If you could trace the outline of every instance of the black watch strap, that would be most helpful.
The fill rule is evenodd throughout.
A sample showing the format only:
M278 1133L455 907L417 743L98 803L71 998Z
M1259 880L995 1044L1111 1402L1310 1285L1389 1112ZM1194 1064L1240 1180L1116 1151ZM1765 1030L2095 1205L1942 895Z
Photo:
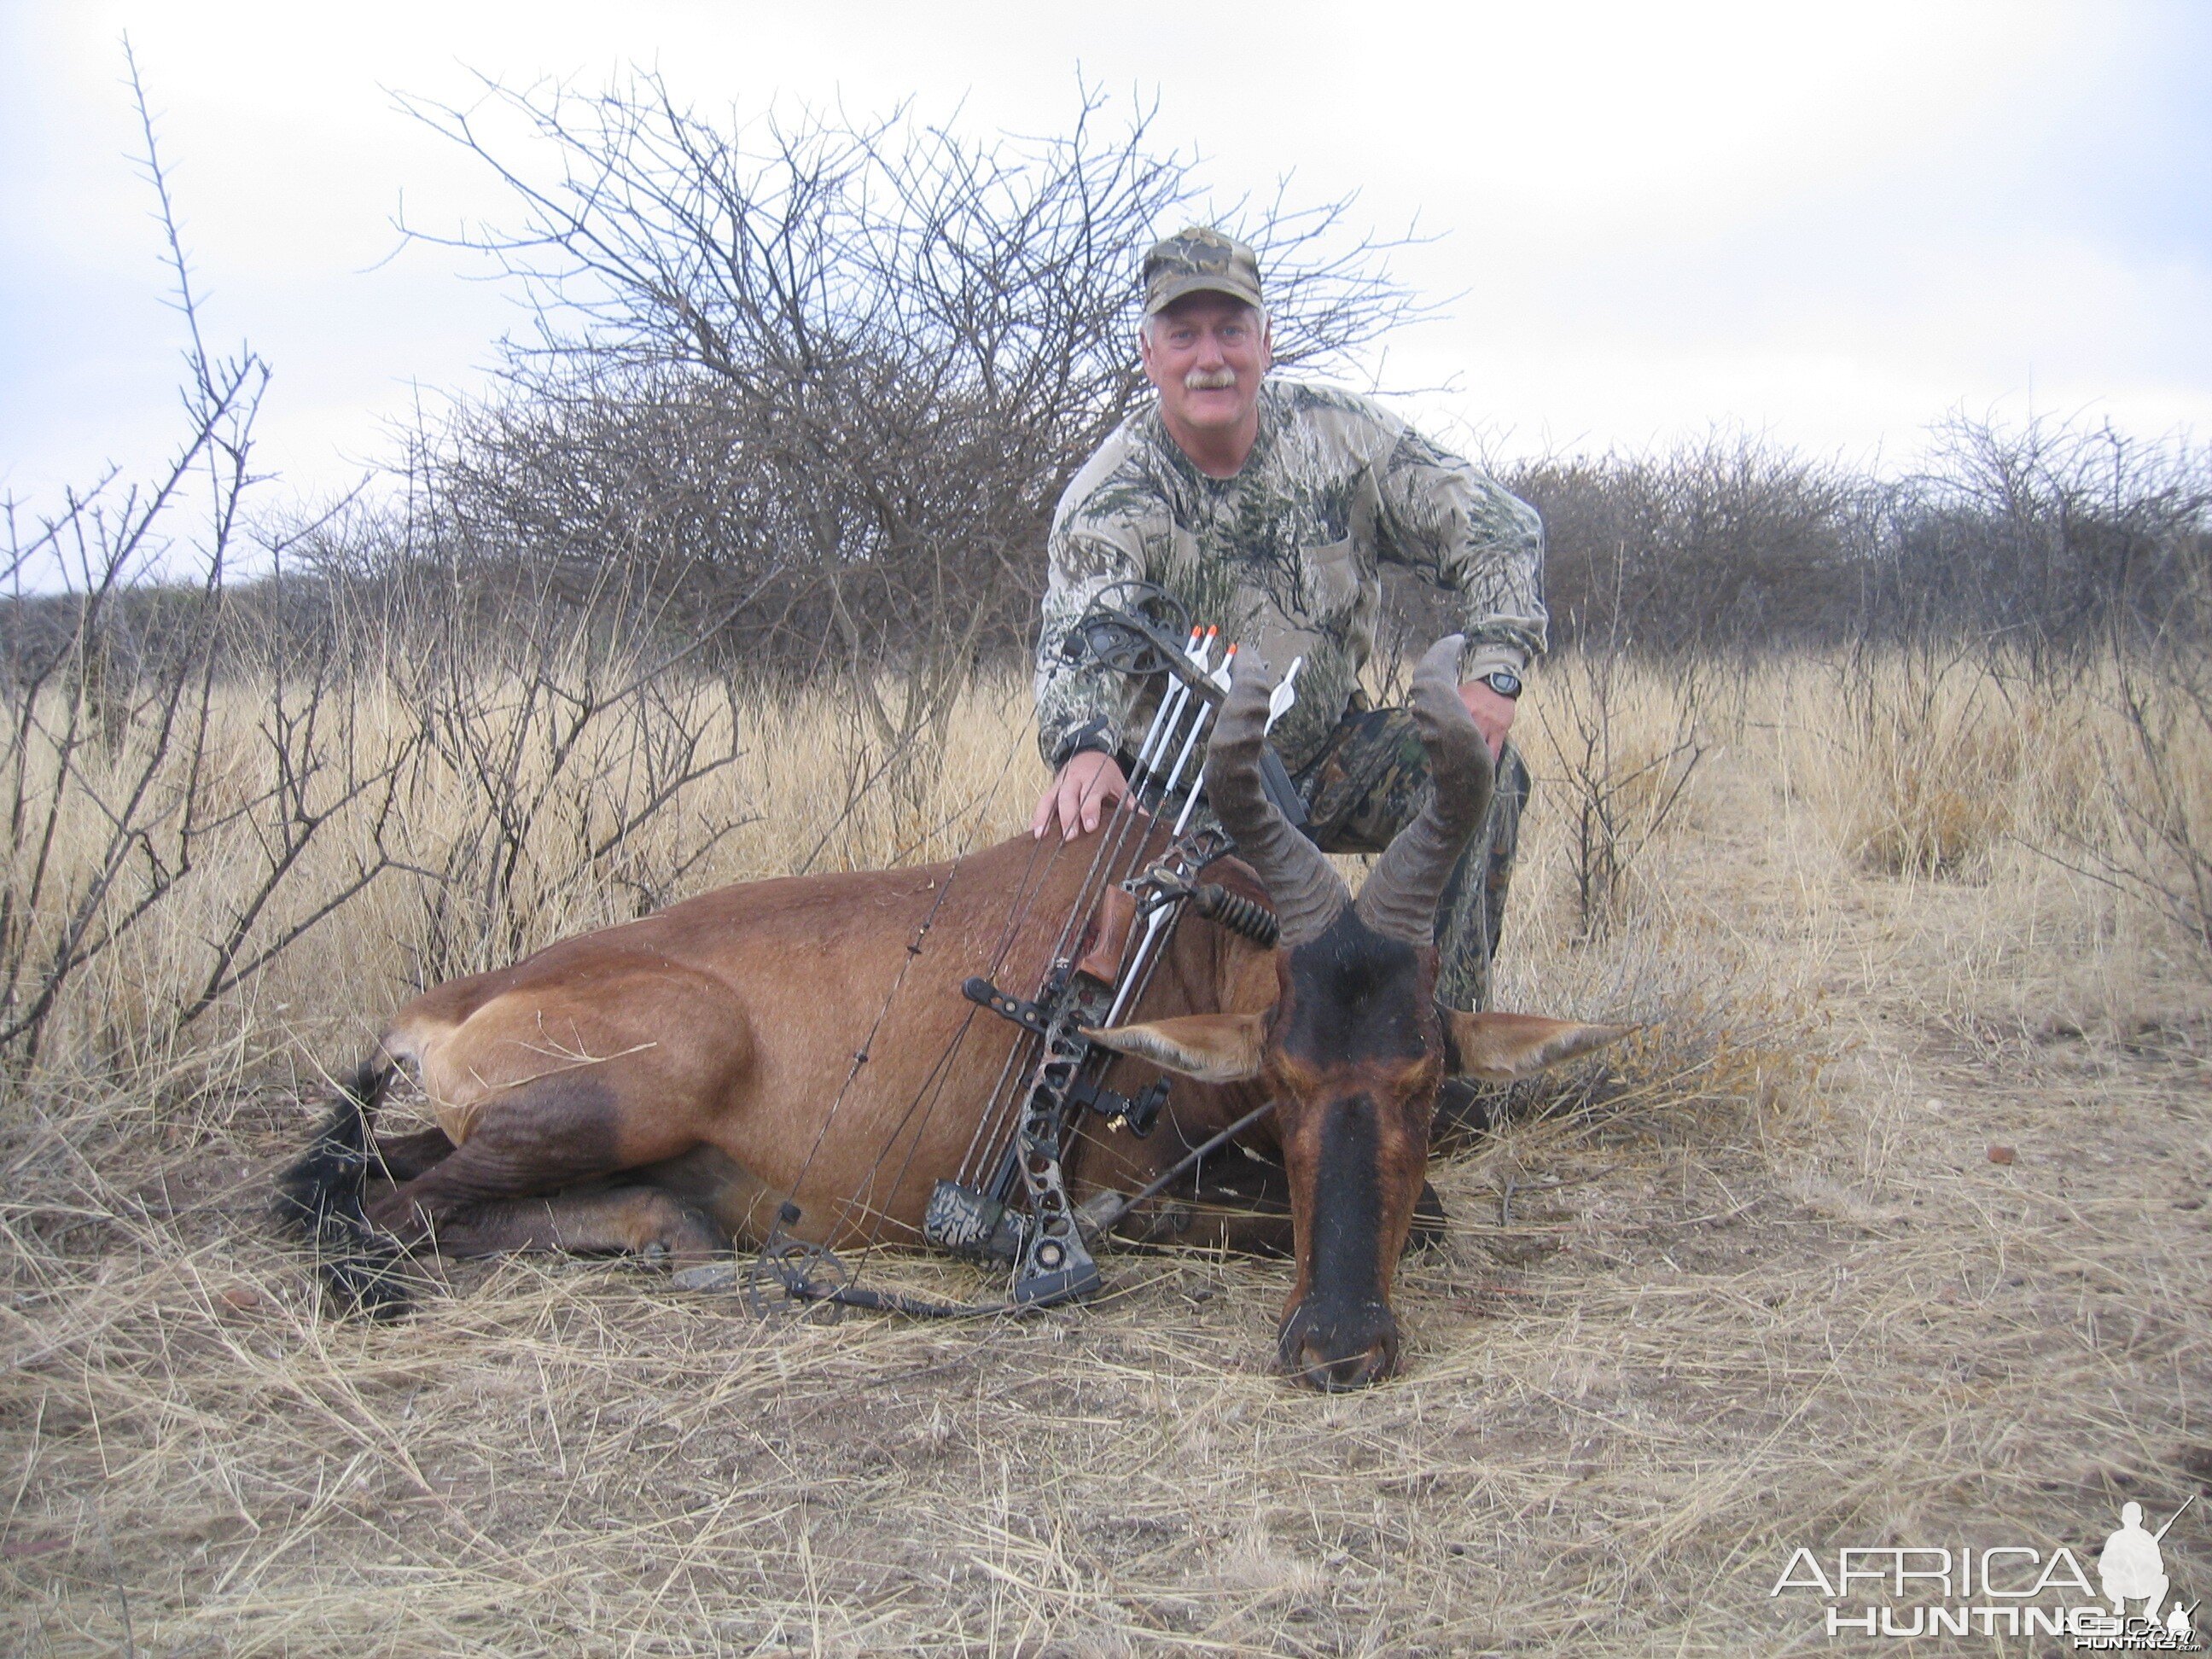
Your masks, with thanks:
M1105 720L1095 718L1077 728L1064 738L1056 753L1054 766L1055 772L1079 753L1091 751L1112 755L1115 747L1109 734L1109 727Z

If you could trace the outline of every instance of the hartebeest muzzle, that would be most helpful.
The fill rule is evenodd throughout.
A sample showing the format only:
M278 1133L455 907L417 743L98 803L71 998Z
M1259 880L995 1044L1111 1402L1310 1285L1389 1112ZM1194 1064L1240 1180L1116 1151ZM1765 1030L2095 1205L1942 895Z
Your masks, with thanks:
M1489 750L1456 692L1457 635L1430 650L1414 676L1409 704L1431 764L1432 796L1378 860L1355 902L1333 866L1273 805L1259 780L1270 681L1263 665L1244 658L1221 713L1205 769L1207 799L1267 888L1279 919L1277 1002L1264 1014L1195 1016L1089 1034L1103 1044L1207 1082L1258 1079L1277 1103L1275 1122L1291 1191L1298 1267L1278 1336L1281 1363L1299 1381L1327 1390L1368 1386L1395 1370L1401 1340L1390 1302L1395 1272L1422 1188L1437 1089L1449 1071L1496 1081L1524 1075L1616 1039L1625 1028L1437 1008L1436 909L1450 871L1486 812L1493 777Z

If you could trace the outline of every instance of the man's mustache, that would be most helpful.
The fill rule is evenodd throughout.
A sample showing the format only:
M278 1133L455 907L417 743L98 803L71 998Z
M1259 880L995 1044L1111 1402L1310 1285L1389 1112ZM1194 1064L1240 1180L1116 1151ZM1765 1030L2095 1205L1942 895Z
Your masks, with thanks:
M1194 370L1186 374L1183 382L1186 390L1194 392L1212 389L1233 389L1237 384L1237 375L1233 370L1223 369L1215 371Z

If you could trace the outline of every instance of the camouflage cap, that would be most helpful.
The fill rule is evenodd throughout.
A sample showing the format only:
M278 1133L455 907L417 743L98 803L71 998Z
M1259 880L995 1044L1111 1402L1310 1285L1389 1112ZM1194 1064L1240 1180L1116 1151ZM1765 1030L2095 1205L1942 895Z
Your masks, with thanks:
M1263 305L1257 258L1250 247L1212 228L1194 227L1156 243L1146 255L1142 268L1146 317L1155 315L1181 298L1195 292L1219 292L1257 308Z

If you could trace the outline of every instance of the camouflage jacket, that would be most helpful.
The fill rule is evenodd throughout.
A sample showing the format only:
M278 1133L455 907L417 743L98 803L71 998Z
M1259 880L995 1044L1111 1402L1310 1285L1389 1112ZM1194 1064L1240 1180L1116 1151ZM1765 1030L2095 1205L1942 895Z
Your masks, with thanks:
M1155 404L1130 417L1094 454L1063 493L1053 519L1036 668L1040 750L1054 767L1083 734L1133 750L1151 717L1156 690L1089 662L1071 665L1060 656L1061 641L1096 594L1115 581L1139 579L1158 583L1245 651L1256 651L1279 672L1303 654L1296 703L1271 738L1292 771L1311 757L1341 716L1372 647L1381 601L1378 560L1409 566L1463 599L1462 680L1503 667L1521 672L1546 643L1540 520L1532 508L1370 400L1332 388L1270 379L1261 387L1257 442L1238 475L1219 481L1200 472L1168 434Z

